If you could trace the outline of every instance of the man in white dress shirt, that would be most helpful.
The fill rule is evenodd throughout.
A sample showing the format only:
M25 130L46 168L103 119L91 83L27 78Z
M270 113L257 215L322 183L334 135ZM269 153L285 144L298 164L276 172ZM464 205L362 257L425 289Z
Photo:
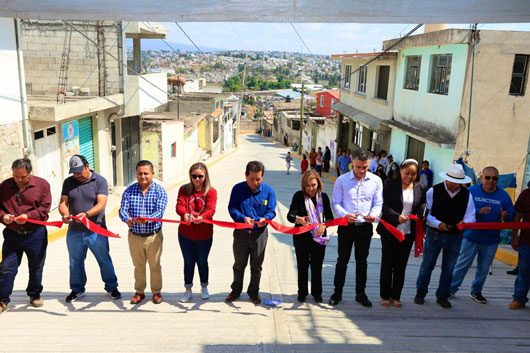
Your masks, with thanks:
M353 169L347 173L340 176L335 183L332 198L332 204L336 217L348 217L349 226L338 226L338 256L334 281L335 290L329 301L330 305L337 305L342 299L342 293L346 275L347 267L350 258L353 245L355 245L356 279L356 295L355 300L367 307L373 306L365 292L367 273L367 259L373 231L372 223L381 213L383 201L382 192L382 181L378 176L368 171L370 163L370 153L365 150L358 150L353 153Z
M445 180L441 183L435 185L427 191L426 201L429 212L427 216L427 227L423 259L419 272L417 282L417 293L414 299L415 304L423 304L427 293L431 275L440 252L443 252L441 273L438 288L436 292L437 303L444 308L452 308L448 300L453 274L453 270L457 261L463 237L463 232L457 228L458 224L475 222L475 208L473 199L464 185L472 181L466 174L460 164L453 164L444 172L438 174Z

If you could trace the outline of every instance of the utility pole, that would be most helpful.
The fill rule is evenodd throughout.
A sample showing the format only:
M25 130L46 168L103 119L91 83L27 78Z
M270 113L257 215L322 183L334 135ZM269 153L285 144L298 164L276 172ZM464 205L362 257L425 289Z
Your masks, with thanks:
M241 88L240 97L239 108L237 120L236 134L235 139L235 146L238 147L239 143L239 137L241 121L241 115L243 103L243 92L245 83L246 71L246 64L244 67L242 84Z
M477 23L474 23L471 30L471 35L470 39L472 48L471 71L470 85L469 104L468 114L467 129L467 137L465 154L466 156L466 161L467 163L467 158L470 154L471 156L470 143L471 117L472 117L472 107L473 89L475 58L477 39L478 35L477 28Z
M302 147L303 131L304 123L303 125L304 107L304 81L302 81L301 96L300 116L299 143L298 152L301 157L303 148Z

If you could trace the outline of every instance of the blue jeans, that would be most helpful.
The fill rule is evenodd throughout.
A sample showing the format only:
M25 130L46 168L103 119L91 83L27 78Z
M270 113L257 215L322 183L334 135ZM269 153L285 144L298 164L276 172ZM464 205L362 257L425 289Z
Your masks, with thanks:
M29 276L28 284L26 290L28 296L38 295L43 291L42 280L43 267L45 262L46 252L48 242L47 237L47 230L45 226L41 226L32 233L27 235L21 235L6 228L3 230L4 240L2 250L2 261L0 264L0 302L9 303L9 298L13 290L14 281L24 253L26 254L28 260Z
M527 296L530 288L530 246L524 244L520 242L519 245L519 254L518 259L519 272L515 282L513 299L524 304L529 300Z
M105 285L104 290L109 292L118 287L117 279L111 258L109 252L109 247L108 238L88 230L82 231L68 229L66 241L69 254L70 268L70 290L78 292L84 292L87 280L85 268L85 261L88 248L92 252L96 259L100 268L101 277Z
M476 243L464 238L462 242L459 256L453 272L453 279L450 290L452 293L456 293L461 285L468 270L472 264L475 257L478 252L477 265L475 276L471 286L471 293L481 293L491 265L496 253L498 247L498 243L490 244L482 244Z
M201 283L205 288L208 284L209 269L208 264L208 256L213 242L213 238L202 240L196 240L190 239L179 234L179 242L184 260L184 278L185 288L192 288L193 282L195 264L197 264Z
M427 227L424 249L423 258L420 268L417 281L417 290L425 295L428 291L428 288L432 272L436 264L439 254L443 251L441 274L438 288L436 292L436 297L440 299L447 298L449 293L453 275L453 270L458 258L462 240L462 232L455 234L449 234L445 232L441 232L431 227Z

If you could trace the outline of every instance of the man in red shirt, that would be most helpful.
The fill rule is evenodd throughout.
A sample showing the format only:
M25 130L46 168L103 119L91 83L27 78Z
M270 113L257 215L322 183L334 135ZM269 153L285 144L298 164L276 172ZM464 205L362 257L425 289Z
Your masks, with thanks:
M509 306L512 310L522 309L528 300L527 296L530 288L530 229L520 229L520 235L518 235L519 230L514 229L513 234L512 247L519 252L518 264L519 270L514 289L513 300ZM514 206L516 213L513 221L530 222L530 181L529 183L529 187L521 192Z
M302 158L301 165L301 172L302 174L307 170L308 166L307 156L304 153Z
M32 168L30 159L24 158L15 160L12 164L13 177L5 180L0 185L0 220L6 227L3 232L4 240L2 251L2 261L0 265L0 313L7 310L13 288L14 282L23 253L27 255L29 271L29 279L26 291L30 299L30 304L34 307L40 307L44 304L40 294L43 290L42 281L42 275L47 246L47 231L46 227L27 222L24 219L30 219L42 221L47 221L52 201L49 183L44 179L31 175Z

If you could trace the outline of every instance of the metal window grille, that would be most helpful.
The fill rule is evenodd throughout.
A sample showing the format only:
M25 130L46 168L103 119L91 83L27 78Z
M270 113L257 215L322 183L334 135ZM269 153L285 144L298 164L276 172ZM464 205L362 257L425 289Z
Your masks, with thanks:
M449 91L449 85L452 59L452 55L433 55L432 60L431 77L431 81L430 92L440 94L447 95Z
M421 60L421 56L406 56L406 76L404 88L414 90L418 90L420 79Z
M516 54L514 60L513 68L512 72L512 76L509 93L510 95L519 96L524 96L525 90L525 86L527 75L528 69L529 55L524 55Z

